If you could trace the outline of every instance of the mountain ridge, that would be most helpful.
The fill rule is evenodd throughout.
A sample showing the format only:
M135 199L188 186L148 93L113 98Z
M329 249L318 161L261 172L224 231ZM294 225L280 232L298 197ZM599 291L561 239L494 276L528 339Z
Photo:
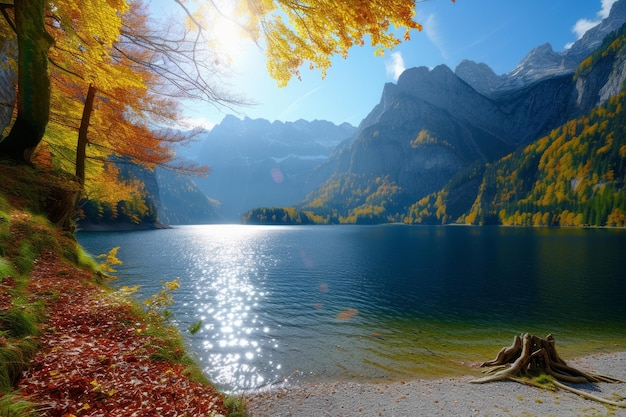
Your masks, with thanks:
M478 91L488 96L496 97L501 94L505 94L511 90L519 89L550 77L573 74L580 63L602 45L605 38L612 33L620 29L626 19L626 2L620 0L613 4L609 16L588 31L568 48L560 52L555 52L549 43L535 47L511 70L507 74L496 75L487 64L464 60L456 67L455 73Z
M196 162L210 167L213 172L206 178L195 179L195 182L205 195L219 202L218 215L226 222L239 222L243 214L252 208L269 205L274 206L293 205L304 198L320 181L309 180L310 175L316 166L326 160L337 145L352 136L356 128L346 123L338 125L328 121L318 120L310 121L300 120L293 122L270 121L263 119L240 118L228 114L224 119L202 138L200 146L194 156Z
M498 76L486 65L465 62L454 72L444 66L408 69L401 75L396 84L386 83L379 102L360 125L353 140L325 164L329 179L303 201L299 207L332 222L372 222L401 221L407 201L420 201L443 187L465 170L473 170L476 164L494 163L516 149L522 149L570 120L582 117L603 101L620 93L626 77L626 54L619 41L623 37L596 39L607 31L626 21L626 0L613 7L611 15L563 54L555 53L550 45L545 44L533 49L515 69L503 76ZM573 66L573 57L595 44L601 45L601 49ZM463 192L471 196L481 183L475 175ZM579 71L595 56L587 71ZM436 211L443 208L432 202Z

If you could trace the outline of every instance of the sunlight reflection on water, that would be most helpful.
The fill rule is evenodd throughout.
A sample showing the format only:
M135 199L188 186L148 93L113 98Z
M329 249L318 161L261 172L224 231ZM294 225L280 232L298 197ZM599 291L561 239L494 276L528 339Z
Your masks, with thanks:
M201 341L198 354L205 357L205 371L210 374L215 383L243 388L259 387L265 383L265 378L257 366L258 361L272 362L265 357L272 354L266 349L271 345L276 346L277 341L267 336L269 329L259 317L259 304L266 294L262 288L266 277L267 263L271 263L273 259L266 257L266 243L263 237L263 230L238 226L228 226L224 225L209 236L200 236L195 248L203 248L187 255L190 262L189 273L192 287L193 300L191 304L197 319L203 322L202 330L194 336ZM277 363L272 366L278 370L282 366Z

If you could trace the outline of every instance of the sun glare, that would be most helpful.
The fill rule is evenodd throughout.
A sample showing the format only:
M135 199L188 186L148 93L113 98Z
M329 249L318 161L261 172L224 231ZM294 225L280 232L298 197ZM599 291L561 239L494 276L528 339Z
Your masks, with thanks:
M206 16L208 29L211 33L212 44L218 54L231 61L240 56L245 50L251 42L249 38L247 38L244 30L237 22L234 9L234 5L227 2L218 3L219 10L214 9Z

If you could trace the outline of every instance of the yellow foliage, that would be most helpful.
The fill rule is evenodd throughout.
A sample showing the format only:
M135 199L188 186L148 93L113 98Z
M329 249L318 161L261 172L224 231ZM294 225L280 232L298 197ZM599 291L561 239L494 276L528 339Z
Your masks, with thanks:
M256 41L265 45L268 71L281 87L286 85L293 76L300 78L300 68L304 65L311 69L318 68L324 77L331 64L331 57L335 55L347 57L350 47L364 45L367 38L376 50L375 54L383 55L385 49L391 49L403 40L409 40L411 30L422 30L421 25L414 21L415 3L403 0L347 0L338 2L334 0L249 0L240 2L237 12L242 25L246 28L249 35ZM401 40L394 33L394 28L404 28L404 34Z
M176 290L180 288L180 282L178 278L177 279L167 282L164 284L164 288L168 291L172 291Z
M97 257L105 260L99 265L101 270L106 273L113 273L117 272L114 267L122 264L122 261L117 258L117 253L120 248L119 246L113 248L106 254L101 254Z
M328 218L321 215L318 215L311 211L304 211L304 212L311 220L313 222L316 224L325 224L329 223L329 219Z
M101 165L96 164L91 172L88 171L85 192L87 197L91 200L96 200L109 206L115 215L117 215L117 204L121 201L133 202L138 205L145 204L142 197L144 192L144 185L140 180L119 181L119 171L117 167L111 164ZM141 203L136 198L142 199ZM96 177L90 177L93 175L99 175Z
M465 224L476 224L476 220L478 212L476 210L472 210L465 218Z
M621 210L619 208L615 208L612 213L608 215L607 222L607 226L612 227L626 227L626 213L625 213Z
M135 73L129 66L113 66L112 51L114 43L119 39L123 14L129 10L130 3L125 0L90 0L80 1L80 8L75 1L67 0L54 0L54 12L57 19L58 25L54 27L55 47L50 52L51 57L56 63L78 75L87 84L92 83L99 88L107 89L109 88L142 85L140 74Z
M606 142L604 146L603 146L596 151L597 155L602 155L600 154L606 153L610 151L613 145L613 136L612 131L606 138Z
M444 140L438 138L434 136L427 130L423 129L418 134L416 138L409 143L412 148L416 148L422 145L435 144L449 148L454 150L454 147L448 142Z
M172 296L172 292L180 288L180 281L178 277L172 281L165 282L162 288L159 293L153 295L144 302L147 308L149 314L157 315L161 315L165 313L165 309L173 304L174 300Z
M44 138L55 166L82 178L84 161L85 196L111 208L115 217L119 201L126 201L126 212L136 223L148 210L142 195L144 186L138 181L123 182L118 179L118 171L111 161L112 154L150 168L172 162L174 144L187 142L189 135L165 129L159 131L154 127L176 123L179 106L167 86L171 83L166 74L157 70L152 64L159 61L158 51L166 51L171 45L148 46L157 39L149 24L147 6L141 0L86 0L78 3L68 0L55 0L49 16L48 28L55 41L54 46L50 51L51 65L51 107L50 122ZM202 171L190 165L181 165L174 167L186 171ZM77 143L89 145L86 152L77 152ZM163 37L177 35L169 30L164 30ZM88 105L88 91L94 106Z

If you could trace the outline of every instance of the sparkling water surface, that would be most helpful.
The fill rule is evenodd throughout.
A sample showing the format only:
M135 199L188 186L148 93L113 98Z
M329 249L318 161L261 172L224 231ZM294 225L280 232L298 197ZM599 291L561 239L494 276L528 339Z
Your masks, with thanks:
M123 262L113 286L140 285L139 299L158 292L164 282L180 278L181 288L174 293L173 321L181 330L209 378L223 390L235 392L260 389L269 385L307 380L394 380L473 372L473 363L492 358L502 346L509 344L515 334L530 332L543 336L553 332L563 357L605 350L626 350L626 231L603 229L571 229L387 225L381 226L271 226L203 225L151 231L78 233L78 240L94 256L120 245L118 256ZM186 329L201 320L201 330L192 335Z

